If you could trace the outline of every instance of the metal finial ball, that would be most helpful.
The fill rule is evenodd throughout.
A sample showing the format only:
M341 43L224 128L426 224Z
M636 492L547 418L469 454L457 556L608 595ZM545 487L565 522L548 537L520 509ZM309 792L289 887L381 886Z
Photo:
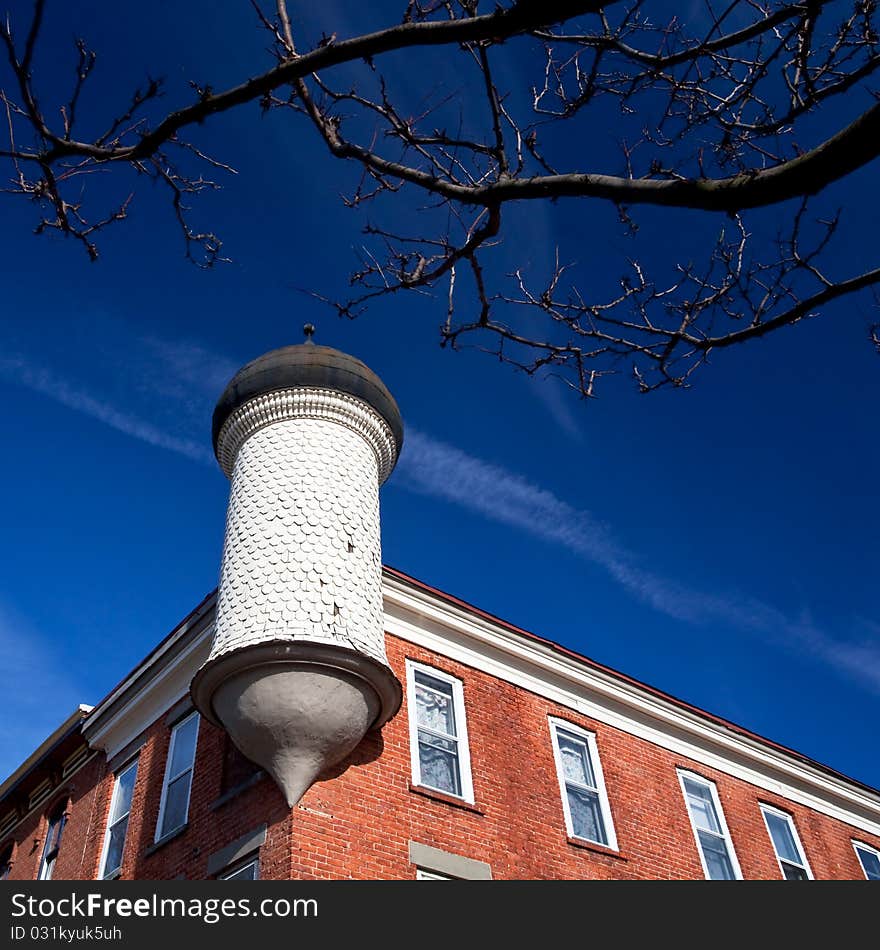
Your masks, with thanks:
M312 337L315 332L315 327L312 323L308 323L303 326L303 332L306 338L306 342L312 342Z

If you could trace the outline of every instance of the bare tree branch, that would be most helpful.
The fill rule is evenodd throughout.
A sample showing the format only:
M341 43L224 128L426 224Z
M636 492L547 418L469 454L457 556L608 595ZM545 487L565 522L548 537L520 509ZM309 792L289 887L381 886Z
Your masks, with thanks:
M326 35L311 45L296 35L286 0L276 0L271 10L251 0L258 25L271 38L270 62L245 81L220 91L193 81L184 101L163 112L161 80L151 79L133 92L121 114L81 119L85 89L96 82L96 54L80 39L70 88L58 92L56 110L44 111L33 85L50 22L44 0L35 0L27 24L0 23L7 64L0 71L0 96L6 115L6 193L23 197L40 209L36 232L55 231L77 240L95 260L101 230L125 220L134 205L127 190L114 208L90 211L84 176L128 168L166 190L187 257L206 267L223 260L221 240L212 230L190 224L191 205L235 168L198 145L199 128L211 118L254 102L264 111L284 111L323 141L331 155L357 167L359 182L343 200L353 209L372 208L387 221L369 224L348 299L313 291L345 317L357 316L373 300L403 291L444 294L441 344L456 348L469 342L532 375L557 374L585 397L610 373L626 371L643 391L686 384L712 353L758 339L817 315L835 302L880 284L880 268L840 274L833 251L847 220L845 210L827 208L836 188L880 155L880 95L871 85L880 68L876 0L736 0L665 20L652 0L503 0L489 7L478 0L407 0L400 21L350 39ZM697 261L670 224L670 241L682 244L677 265L632 256L618 284L565 260L562 250L547 274L498 267L500 247L522 207L549 201L582 202L584 207L611 205L635 246L639 240L639 208L699 212L716 234ZM390 53L443 51L460 84L452 93L425 92L418 103L383 73ZM417 209L425 227L420 231L393 224ZM106 131L91 139L78 131L84 124ZM778 208L772 219L760 209Z

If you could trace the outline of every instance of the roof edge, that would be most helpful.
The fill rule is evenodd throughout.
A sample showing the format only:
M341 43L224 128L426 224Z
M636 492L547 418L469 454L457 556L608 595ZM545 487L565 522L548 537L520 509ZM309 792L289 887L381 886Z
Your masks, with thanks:
M560 655L583 664L591 669L648 693L654 697L722 727L739 736L768 747L793 758L834 778L860 788L880 797L880 789L854 778L791 748L752 731L745 727L712 713L649 684L614 669L562 645L518 626L453 595L432 586L388 565L383 565L383 572L423 592L436 597L448 604L543 646Z
M781 754L830 778L866 792L875 797L880 797L880 790L793 749L767 738L740 725L669 694L660 689L598 662L548 639L517 626L454 595L434 587L394 567L383 565L383 579L392 580L434 598L451 607L489 623L604 676L641 691L662 702L723 729L743 739ZM59 742L63 740L71 726L82 724L85 739L91 745L89 734L99 728L101 719L112 713L135 690L151 679L150 668L175 652L176 645L185 639L188 633L203 629L202 621L214 606L216 594L214 589L178 624L94 707L80 706L0 787L0 800Z
M53 750L72 734L90 714L95 707L80 703L76 708L40 745L23 763L0 784L0 804L28 777L28 775L35 769L51 754Z

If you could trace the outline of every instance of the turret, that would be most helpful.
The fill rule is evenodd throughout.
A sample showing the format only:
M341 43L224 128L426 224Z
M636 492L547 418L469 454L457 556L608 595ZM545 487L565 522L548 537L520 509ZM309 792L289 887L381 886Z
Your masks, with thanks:
M402 687L388 665L384 647L379 509L379 489L395 465L404 438L400 411L383 382L362 362L335 349L314 345L307 325L307 343L273 350L243 367L228 384L213 413L213 439L216 458L231 482L212 647L209 658L191 682L193 701L204 717L225 729L241 752L269 772L293 807L322 770L343 760L371 728L379 728L398 711Z

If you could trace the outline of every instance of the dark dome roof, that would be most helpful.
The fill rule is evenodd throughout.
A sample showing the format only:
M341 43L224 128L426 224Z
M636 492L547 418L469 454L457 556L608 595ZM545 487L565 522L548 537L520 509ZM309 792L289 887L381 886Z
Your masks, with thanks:
M212 434L215 452L220 431L227 418L239 407L250 399L268 392L299 387L330 389L350 394L369 404L386 422L392 430L399 451L403 441L403 425L399 409L393 397L378 376L363 363L354 357L332 348L307 343L287 346L268 352L247 364L232 378L219 399L213 414Z

